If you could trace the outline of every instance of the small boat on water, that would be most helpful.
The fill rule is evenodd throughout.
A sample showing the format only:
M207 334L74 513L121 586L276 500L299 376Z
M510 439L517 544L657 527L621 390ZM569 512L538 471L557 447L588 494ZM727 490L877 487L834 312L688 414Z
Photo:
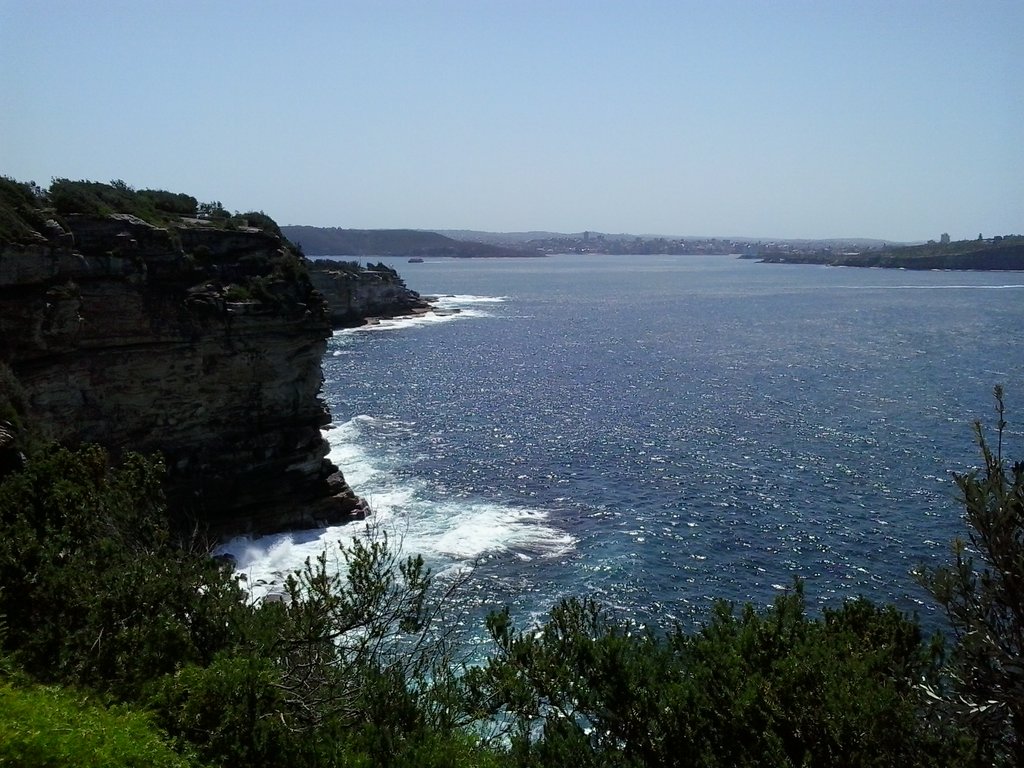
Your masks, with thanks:
M423 263L424 261L422 258L418 257L413 257L408 259L408 263Z

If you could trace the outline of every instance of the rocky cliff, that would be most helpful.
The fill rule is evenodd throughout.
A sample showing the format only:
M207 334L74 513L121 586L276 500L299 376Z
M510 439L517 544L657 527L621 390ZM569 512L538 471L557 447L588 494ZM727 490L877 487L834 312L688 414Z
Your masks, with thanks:
M325 297L332 326L338 328L359 326L374 318L391 317L430 311L430 303L416 292L409 289L396 271L382 263L368 265L365 269L354 261L314 260L310 266L310 276L314 286Z
M184 521L207 526L215 533L279 530L344 519L363 513L363 507L326 456L328 449L320 430L331 419L318 393L322 382L321 361L331 329L325 302L309 281L306 263L275 233L244 226L219 226L197 219L183 219L158 227L129 214L62 214L26 234L0 241L0 356L24 387L33 417L51 437L66 443L97 442L116 452L126 449L163 453L168 467L171 508Z

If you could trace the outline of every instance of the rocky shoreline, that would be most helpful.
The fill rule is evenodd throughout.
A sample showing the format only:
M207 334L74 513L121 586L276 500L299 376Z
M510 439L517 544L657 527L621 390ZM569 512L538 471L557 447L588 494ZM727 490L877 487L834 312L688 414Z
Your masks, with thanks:
M163 455L168 471L168 505L178 525L204 531L210 538L312 527L362 517L369 511L327 457L329 447L320 431L332 418L319 394L323 378L321 362L332 328L359 324L368 318L429 311L429 304L386 268L349 269L343 279L311 265L277 234L253 227L235 228L185 222L159 227L128 214L97 215L73 214L50 220L44 232L12 242L0 242L0 361L20 383L33 422L46 438L64 444L99 443L115 457L127 450Z
M313 285L323 296L327 303L329 320L334 329L356 327L388 318L426 313L433 310L430 300L409 289L396 270L382 263L368 265L364 268L358 262L317 259L309 263L309 272Z

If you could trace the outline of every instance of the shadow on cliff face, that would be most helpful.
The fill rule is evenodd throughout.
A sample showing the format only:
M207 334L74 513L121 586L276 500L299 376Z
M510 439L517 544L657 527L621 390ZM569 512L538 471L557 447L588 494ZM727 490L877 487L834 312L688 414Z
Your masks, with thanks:
M431 305L420 294L408 288L397 272L383 263L371 264L364 268L356 262L319 259L310 263L310 277L314 285L323 295L327 303L330 321L333 328L357 327L364 324L371 318L387 318L429 311Z
M229 215L217 204L198 204L192 197L112 185L57 180L49 193L12 182L15 195L0 195L0 357L21 384L26 406L47 436L66 444L98 443L116 454L126 449L163 455L168 469L168 495L175 513L187 524L203 526L215 533L272 531L350 519L366 512L336 467L325 458L328 450L320 430L330 419L320 395L321 362L335 317L354 325L371 315L396 314L426 305L383 265L341 275L312 270L333 289L323 293L313 284L309 263L286 241L266 214Z

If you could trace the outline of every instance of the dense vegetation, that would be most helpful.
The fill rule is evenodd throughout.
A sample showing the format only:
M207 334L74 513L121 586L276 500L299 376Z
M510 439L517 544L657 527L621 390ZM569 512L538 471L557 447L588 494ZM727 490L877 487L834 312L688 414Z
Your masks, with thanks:
M263 212L229 213L219 202L201 203L193 196L161 190L144 189L136 190L120 179L105 183L61 178L53 179L49 189L44 189L32 182L24 183L0 176L0 242L24 243L39 239L49 232L48 221L53 221L59 231L63 226L63 216L79 214L105 216L115 213L132 215L153 225L163 227L180 223L184 219L200 219L226 228L253 227L281 236L281 232L277 224Z
M44 193L33 183L21 183L5 177L0 177L0 242L24 242L30 240L46 229L47 218L39 202Z
M165 224L169 217L196 215L198 203L194 197L155 190L134 190L121 180L114 181L109 184L87 181L74 181L62 178L54 179L50 187L48 197L56 212L62 215L79 213L97 215L108 215L112 213L123 213L130 214L154 224Z
M919 576L949 613L953 634L948 651L941 637L926 638L915 620L861 598L812 618L800 583L764 611L719 603L701 627L640 628L614 617L585 596L555 605L542 627L516 630L507 610L492 614L487 623L493 643L485 663L467 668L457 663L444 615L445 601L419 558L398 557L385 537L371 535L320 557L289 577L278 600L250 601L228 565L213 560L205 549L174 538L167 528L160 461L130 454L116 467L99 448L61 449L40 442L0 479L0 765L333 766L337 765L642 766L880 766L1021 765L1022 755L1021 639L1024 635L1021 582L1024 571L1024 464L1007 467L1002 456L1002 399L999 390L999 443L991 448L979 430L984 468L957 478L972 539L955 547L951 566ZM3 391L1 410L26 425L25 404Z
M276 222L264 212L230 213L217 201L202 204L190 195L150 189L135 190L120 179L109 183L54 179L49 189L0 177L0 244L52 243L73 248L92 257L114 255L109 239L77 242L77 218L107 217L113 214L133 216L165 231L166 241L180 256L170 263L162 259L148 265L149 274L165 285L179 284L183 289L210 295L211 300L258 303L270 308L303 310L321 301L313 293L304 258L283 238ZM245 230L252 238L240 243L216 236L218 232ZM146 255L134 249L128 253L135 259ZM260 240L260 232L274 236Z

